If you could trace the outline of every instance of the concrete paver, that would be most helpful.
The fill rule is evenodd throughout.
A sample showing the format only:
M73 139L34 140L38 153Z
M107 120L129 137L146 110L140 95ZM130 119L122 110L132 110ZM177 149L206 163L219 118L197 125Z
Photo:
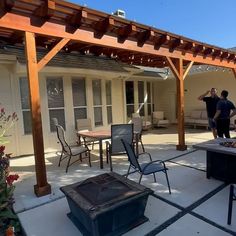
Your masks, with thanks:
M168 129L157 129L143 135L143 141L147 152L151 153L154 160L160 159L166 161L172 193L173 194L169 195L165 177L163 173L157 173L157 183L153 183L153 176L147 176L143 177L142 184L154 190L155 195L149 198L145 213L149 217L149 221L130 231L125 235L145 235L149 233L153 236L156 231L160 235L166 235L170 236L175 235L212 235L217 236L232 235L236 235L236 211L233 212L232 225L227 227L226 222L228 199L228 187L223 187L223 189L218 191L219 186L222 186L223 182L213 179L206 179L205 167L206 163L204 151L194 151L190 145L212 139L212 134L204 130L187 130L186 135L186 142L189 146L185 152L176 151L175 148L177 138L176 129L172 127ZM52 194L39 198L36 197L33 192L33 185L35 184L34 161L34 156L27 157L15 158L11 160L11 170L20 174L20 179L16 184L14 208L18 215L28 236L46 235L56 235L60 236L67 235L80 235L79 231L68 218L66 214L69 210L65 197L59 189L62 186L77 182L96 175L109 171L109 167L105 162L103 171L99 167L99 163L97 145L95 149L92 153L92 166L90 169L85 161L81 164L79 162L71 166L68 173L65 173L65 163L60 167L57 166L59 157L58 154L52 153L46 155L47 174L48 180L52 187ZM125 174L128 168L129 164L126 156L114 156L113 161L114 171L120 174ZM128 177L136 182L139 178L139 174L133 174ZM214 192L213 196L208 199L204 199L210 192ZM199 205L194 204L200 201ZM167 161L171 158L175 158L169 161ZM189 206L194 207L190 209Z

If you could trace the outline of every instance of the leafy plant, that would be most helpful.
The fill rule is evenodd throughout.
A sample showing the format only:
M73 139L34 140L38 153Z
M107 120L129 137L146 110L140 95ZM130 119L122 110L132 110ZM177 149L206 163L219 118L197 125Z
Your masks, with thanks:
M20 225L18 219L13 210L13 205L14 201L13 198L13 194L15 187L12 183L20 177L16 174L10 174L9 163L10 154L5 154L5 148L4 146L0 146L0 229L2 230L6 230L9 226L13 226L14 227L16 232L21 230L20 229Z
M0 236L2 232L4 235L6 231L10 227L14 227L15 232L20 232L21 228L20 229L20 224L16 215L13 210L13 202L14 204L13 194L15 187L13 184L19 177L17 174L10 174L10 154L5 154L5 147L3 144L7 143L6 137L5 137L7 133L18 119L15 112L10 115L7 115L4 108L0 108Z
M7 115L4 108L0 108L0 144L8 143L7 142L7 140L5 138L6 133L10 130L18 119L17 115L14 111L11 115Z

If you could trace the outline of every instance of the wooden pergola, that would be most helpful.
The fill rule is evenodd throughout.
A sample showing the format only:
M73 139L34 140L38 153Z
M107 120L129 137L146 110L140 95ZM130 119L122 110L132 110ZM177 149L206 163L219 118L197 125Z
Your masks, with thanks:
M0 40L12 45L24 45L26 54L32 121L33 143L35 156L36 184L34 189L37 196L41 196L51 193L51 188L47 181L42 128L38 73L61 49L67 52L78 51L83 54L92 53L96 55L103 54L129 64L163 68L169 66L176 78L177 95L178 105L178 145L176 146L178 150L184 150L187 148L185 144L184 115L184 80L193 64L205 64L231 68L236 78L236 53L231 51L183 37L148 26L134 22L108 14L60 0L0 0ZM45 47L48 51L47 55L39 61L37 59L37 47Z

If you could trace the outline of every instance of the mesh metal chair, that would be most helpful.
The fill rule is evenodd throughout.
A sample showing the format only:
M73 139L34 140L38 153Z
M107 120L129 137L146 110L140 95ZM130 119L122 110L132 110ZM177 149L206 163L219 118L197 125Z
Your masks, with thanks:
M68 158L68 160L66 168L66 174L68 171L68 169L71 165L80 160L81 162L83 158L87 158L88 158L89 162L89 166L91 167L90 151L87 146L82 146L70 147L67 143L65 139L64 130L62 126L56 124L57 136L62 148L61 155L60 157L58 166L60 166L61 161L67 158ZM71 164L71 158L75 157L79 155L79 159L74 160ZM84 154L84 157L83 156L82 154Z
M135 171L131 173L139 172L140 174L139 182L140 184L143 175L148 175L153 174L154 180L154 182L156 182L156 178L155 173L159 172L163 172L165 174L169 191L170 195L171 194L171 190L170 188L168 176L167 171L168 170L166 167L164 162L160 160L158 160L152 161L151 155L148 152L139 154L141 155L136 156L132 146L127 142L124 140L122 140L124 147L128 156L128 159L130 163L126 177L130 174L130 169L133 168L134 170ZM151 162L139 164L138 158L141 156L148 156Z
M236 186L232 184L233 185L230 185L229 199L228 210L228 215L227 224L230 225L231 223L232 214L233 202L234 201L236 200Z
M140 142L143 152L145 152L145 150L142 140L142 126L143 122L141 117L133 117L132 120L134 132L137 136L135 138L139 139L138 140L134 140L133 143L137 145L138 145L139 141Z
M112 160L111 156L116 155L121 155L126 153L125 149L121 141L122 139L124 140L131 145L132 145L133 141L133 124L120 124L116 125L111 125L111 142L107 141L106 144L106 148L107 164L109 161L110 165L110 170L113 171Z
M78 119L76 120L77 126L77 131L84 132L90 131L92 130L92 126L91 119L89 118L85 118L87 119ZM83 144L90 145L92 146L92 150L94 149L94 145L97 140L92 138L85 138L84 136L82 140L81 136L77 133L78 141L76 142L80 145Z

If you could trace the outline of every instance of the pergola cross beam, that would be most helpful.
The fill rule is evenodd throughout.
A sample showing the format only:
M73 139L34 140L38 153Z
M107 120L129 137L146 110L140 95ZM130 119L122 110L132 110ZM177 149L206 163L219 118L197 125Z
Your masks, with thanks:
M186 61L193 61L197 63L226 67L227 68L236 68L236 57L229 61L229 56L236 55L235 53L231 52L222 51L220 56L207 55L202 53L204 46L196 43L192 50L186 51L180 48L171 46L168 44L168 40L173 40L173 37L169 37L160 36L164 39L159 41L154 29L150 32L156 36L151 36L152 40L151 42L145 42L142 46L138 45L138 38L132 39L126 38L125 42L118 42L119 35L114 35L106 34L106 30L109 28L115 27L113 18L105 18L110 20L103 21L97 29L99 33L100 37L95 37L97 34L90 30L82 28L77 29L77 33L67 32L67 26L65 23L59 24L51 21L47 21L41 26L33 25L30 18L10 12L8 12L0 18L0 27L15 30L32 32L36 34L49 36L53 38L66 38L86 44L103 48L118 49L121 51L132 52L138 52L136 53L151 55L156 57L165 56L178 59L181 58ZM159 44L164 42L167 40L165 44L166 45L173 48L165 47ZM139 37L137 32L135 37Z
M232 69L232 71L234 75L234 76L236 80L236 69Z
M38 63L38 71L39 71L55 56L70 40L71 39L66 39L64 38L62 39L47 53Z
M101 54L105 52L110 54L114 54L123 61L127 63L145 66L158 66L165 67L166 60L176 79L178 110L178 140L177 150L186 150L185 140L184 121L184 80L189 72L193 63L225 67L232 69L236 78L236 53L225 49L193 40L148 26L117 17L101 12L60 0L36 0L32 1L26 0L2 0L0 3L0 35L6 39L8 43L12 42L11 37L16 32L25 33L25 38L26 58L29 83L30 99L32 119L33 141L34 145L36 177L37 183L35 189L36 196L41 196L50 192L50 186L47 182L46 173L40 105L38 73L56 54L60 50L71 40L78 43L78 51L83 50L95 50L95 54ZM35 39L35 35L39 35L44 41L41 45L49 44L53 41L61 40L51 50L46 56L37 63Z
M185 69L184 72L183 77L183 81L185 79L189 72L191 68L194 63L194 61L193 61L189 62L189 63Z

